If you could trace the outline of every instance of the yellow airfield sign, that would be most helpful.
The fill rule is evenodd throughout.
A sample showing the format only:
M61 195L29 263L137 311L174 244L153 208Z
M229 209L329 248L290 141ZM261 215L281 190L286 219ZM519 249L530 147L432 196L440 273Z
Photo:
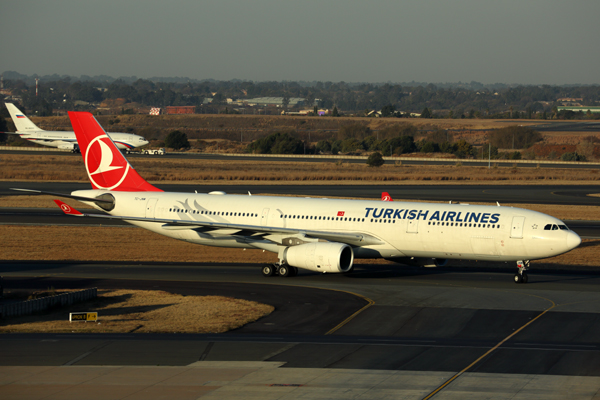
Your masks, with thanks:
M98 313L96 312L77 312L75 313L70 313L69 316L69 321L72 322L77 321L92 322L96 322L98 318Z

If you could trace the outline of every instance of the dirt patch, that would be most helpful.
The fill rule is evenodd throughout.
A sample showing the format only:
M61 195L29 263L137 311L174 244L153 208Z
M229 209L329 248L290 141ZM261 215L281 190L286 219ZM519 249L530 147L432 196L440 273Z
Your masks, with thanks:
M0 333L28 333L32 332L57 333L125 333L129 332L144 333L220 333L235 329L269 314L274 310L273 306L262 304L256 302L219 296L183 296L160 291L110 290L99 290L97 299L42 314L12 318L0 322ZM69 322L69 312L98 312L98 322Z

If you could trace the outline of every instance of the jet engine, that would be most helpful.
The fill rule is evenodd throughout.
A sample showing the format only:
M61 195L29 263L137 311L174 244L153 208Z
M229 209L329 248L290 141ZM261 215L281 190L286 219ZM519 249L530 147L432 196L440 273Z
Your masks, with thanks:
M67 150L71 150L71 152L75 153L79 153L80 151L79 147L77 143L62 143L57 147L60 149Z
M318 272L329 273L341 273L350 272L353 267L354 254L351 246L342 243L330 242L317 242L288 247L283 251L283 261L292 266Z

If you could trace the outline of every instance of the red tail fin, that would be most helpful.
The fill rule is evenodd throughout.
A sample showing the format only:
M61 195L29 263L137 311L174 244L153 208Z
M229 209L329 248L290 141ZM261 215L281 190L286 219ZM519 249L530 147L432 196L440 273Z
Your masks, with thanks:
M382 192L381 200L384 201L393 201L392 197L391 196L388 192Z
M120 191L162 191L145 181L128 162L91 113L85 112L68 112L84 162L89 179L94 189L100 189Z

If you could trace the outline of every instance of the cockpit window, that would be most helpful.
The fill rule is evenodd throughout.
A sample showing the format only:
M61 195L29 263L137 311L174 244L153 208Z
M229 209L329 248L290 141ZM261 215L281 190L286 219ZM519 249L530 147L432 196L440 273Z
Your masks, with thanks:
M568 229L565 225L547 224L546 226L545 224L544 230L568 230Z
M146 141L144 137L140 137L139 140L140 141Z

